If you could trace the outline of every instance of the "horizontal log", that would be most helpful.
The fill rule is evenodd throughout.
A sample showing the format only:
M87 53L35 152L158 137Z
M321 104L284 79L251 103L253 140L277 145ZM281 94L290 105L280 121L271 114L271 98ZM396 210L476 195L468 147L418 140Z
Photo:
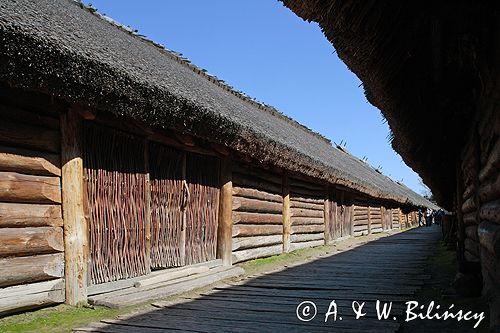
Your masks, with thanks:
M463 217L463 221L465 225L479 224L477 223L480 221L477 221L476 213L474 212L472 213L464 214Z
M274 202L282 203L283 200L281 195L275 194L271 194L267 192L249 188L245 188L233 186L233 196L237 196L242 197L255 199L267 201Z
M500 173L498 173L497 176L489 179L483 183L481 183L478 193L480 198L481 203L482 202L488 202L493 201L500 198Z
M282 213L283 206L281 203L271 202L254 199L245 198L239 197L233 197L233 204L232 209L238 211L252 212L271 213Z
M247 225L239 224L233 226L233 230L232 235L234 237L265 235L281 235L283 231L283 227L280 225Z
M471 183L466 186L465 187L464 191L462 195L462 199L465 200L472 196L476 191L476 187L475 187L474 183Z
M6 203L0 203L0 228L11 227L32 227L51 226L55 227L64 225L63 224L62 214L60 205L46 205L28 204Z
M7 287L0 289L0 315L4 315L17 312L38 308L40 307L64 302L65 297L64 286L64 279L53 280L18 286Z
M52 129L59 130L60 126L60 121L58 116L41 115L40 113L28 111L25 109L3 104L0 107L0 115L2 118L6 118L14 122L20 122L26 124L37 126L41 126Z
M37 151L33 151L17 148L0 146L0 171L6 171L37 175L46 176L53 176L51 175L59 176L61 175L60 162L60 155Z
M324 240L317 240L315 241L299 242L290 244L290 251L293 251L298 249L309 248L320 246L323 246L324 244Z
M383 231L382 227L373 227L375 228L371 228L370 231L373 234L379 233L383 232Z
M354 220L360 221L358 220L366 220L367 222L368 218L368 215L366 214L364 215L354 215L353 219L354 217Z
M462 209L462 213L469 213L475 211L477 208L476 201L474 196L469 197L466 201L464 201L461 208Z
M55 253L57 254L35 255L37 256L20 257L6 258L0 259L0 287L12 286L13 285L24 284L64 277L64 253Z
M464 245L466 250L473 254L477 257L479 258L480 256L480 250L479 243L470 238L466 238L464 241Z
M482 168L479 173L479 180L482 184L489 178L496 174L500 168L500 139L497 139L495 143L488 156L487 160Z
M483 220L491 221L492 222L499 223L500 225L500 200L495 200L497 201L493 201L483 204L480 209L480 218Z
M280 185L263 180L256 178L251 178L237 173L233 173L233 185L239 187L252 188L265 191L271 193L277 194L281 194L282 190L281 184Z
M478 227L478 235L480 244L484 247L491 253L495 255L497 259L500 259L500 225L492 222L485 221L480 223Z
M353 232L365 231L366 230L367 232L368 228L368 225L354 225L353 228Z
M465 228L465 233L467 237L472 239L477 242L479 241L477 230L478 230L478 226L476 225L470 225Z
M354 226L367 226L369 222L368 219L364 219L366 220L354 220L353 223Z
M382 228L382 223L378 222L380 223L371 223L371 228Z
M300 234L313 233L324 232L326 226L322 225L298 225L296 226L292 225L291 230L291 234Z
M233 223L235 224L239 223L244 224L283 224L283 219L282 214L268 214L264 213L244 212L239 212L233 211L232 214Z
M39 227L37 228L3 228L0 233L0 257L17 256L32 255L59 252L64 250L63 235L62 228L58 227Z
M321 211L324 210L324 202L323 204L309 203L293 200L292 199L290 203L292 208L300 208L313 210L317 210Z
M154 276L145 277L139 281L135 281L133 285L136 288L142 288L153 285L181 278L183 278L197 274L202 274L207 272L211 269L206 265L199 266L187 267L181 270L175 270L171 271L167 270L164 270L163 274L159 274Z
M237 251L234 251L232 255L232 263L236 263L249 260L272 256L274 255L278 255L282 253L282 244L276 245L256 248Z
M298 234L292 235L290 236L290 240L292 243L303 242L311 241L324 240L324 234L322 231L321 233L303 234Z
M323 225L324 223L324 218L304 217L291 217L291 221L292 225Z
M45 129L38 126L23 124L4 119L0 123L0 143L28 148L56 153L60 152L60 132L57 130Z
M24 203L61 203L61 197L60 178L58 177L37 176L20 174L11 172L0 172L0 201Z
M232 251L259 247L266 246L281 244L283 239L282 235L270 235L268 236L241 237L233 238Z
M294 195L290 197L292 197L294 202L313 203L313 204L324 205L324 199L322 198L314 198L306 197L298 195Z
M323 218L324 216L324 211L312 210L305 209L299 208L292 208L290 209L291 213L291 216L294 217L314 217Z

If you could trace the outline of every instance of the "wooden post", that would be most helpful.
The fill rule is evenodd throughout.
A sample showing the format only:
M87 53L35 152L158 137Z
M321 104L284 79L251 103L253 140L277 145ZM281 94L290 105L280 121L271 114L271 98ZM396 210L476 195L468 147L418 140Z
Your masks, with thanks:
M324 211L324 222L325 226L324 237L325 245L329 245L331 240L330 229L330 205L329 186L327 185L325 190Z
M371 234L371 207L372 206L368 205L368 234Z
M149 142L146 138L144 141L144 149L145 177L146 175L145 184L146 187L145 192L146 197L145 212L145 222L146 254L146 259L150 267L151 265L151 196L150 177L149 154Z
M232 266L232 228L233 224L232 219L232 169L230 157L225 157L221 162L221 171L220 178L221 182L219 206L219 215L217 240L217 258L222 259L224 266Z
M291 224L291 220L290 197L290 186L289 177L285 174L283 177L283 189L282 193L283 199L283 208L282 212L283 220L283 252L286 253L290 251L290 244Z
M66 303L73 305L78 305L85 304L87 300L88 250L88 227L85 220L84 203L84 186L83 171L82 148L82 134L83 120L75 109L69 109L66 113L61 115L61 152L62 168L61 172L62 178L62 204L64 228L65 269Z
M351 206L351 210L350 223L350 236L354 236L354 213L355 207L354 202Z
M182 265L186 265L186 238L187 212L187 208L189 197L187 179L187 173L186 169L187 165L187 154L188 153L184 152L182 162L182 175L183 193L183 197L185 201L183 202L182 211L181 233L180 238L180 260Z

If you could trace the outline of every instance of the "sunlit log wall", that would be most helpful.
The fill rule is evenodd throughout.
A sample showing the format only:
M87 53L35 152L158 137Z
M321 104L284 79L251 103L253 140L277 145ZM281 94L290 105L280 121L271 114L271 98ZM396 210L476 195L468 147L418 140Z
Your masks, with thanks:
M64 301L64 259L63 224L61 206L61 186L60 127L58 106L51 103L50 99L35 95L28 95L0 88L0 285L0 315L19 309L27 309Z
M290 178L290 218L291 222L290 235L290 250L315 246L324 245L324 238L325 228L324 213L325 187L308 181Z
M282 212L283 208L282 187L282 176L263 169L254 169L247 165L235 163L233 167L233 199L232 262L235 263L247 260L274 255L282 253L283 245L283 221Z
M492 109L476 125L462 154L461 163L458 168L457 205L459 257L462 261L462 268L465 273L473 273L476 267L480 267L483 283L483 294L490 304L490 327L494 332L500 328L500 200L500 117L498 110Z

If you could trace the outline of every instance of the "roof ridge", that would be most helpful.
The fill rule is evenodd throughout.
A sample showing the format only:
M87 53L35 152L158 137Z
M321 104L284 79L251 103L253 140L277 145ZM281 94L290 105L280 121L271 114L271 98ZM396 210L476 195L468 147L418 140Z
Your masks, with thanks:
M83 9L87 10L88 12L112 25L117 28L157 48L175 61L203 77L224 90L252 105L263 111L267 112L274 116L279 117L290 124L298 128L303 130L317 138L331 145L332 141L320 133L316 132L287 115L286 115L274 107L258 100L241 91L237 90L223 80L214 75L209 73L206 69L201 68L193 63L187 58L183 57L183 54L167 48L166 46L138 33L138 31L117 21L111 17L99 12L97 8L93 7L92 4L86 5L80 0L73 0Z

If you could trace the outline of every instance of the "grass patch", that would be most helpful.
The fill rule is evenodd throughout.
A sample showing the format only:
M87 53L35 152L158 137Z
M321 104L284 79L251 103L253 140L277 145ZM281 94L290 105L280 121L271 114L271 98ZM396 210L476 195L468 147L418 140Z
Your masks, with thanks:
M0 332L23 332L52 333L70 332L73 328L106 318L112 318L131 310L129 309L111 309L103 307L87 308L78 307L73 307L66 305L59 305L52 307L43 309L32 312L28 312L15 315L0 319Z

